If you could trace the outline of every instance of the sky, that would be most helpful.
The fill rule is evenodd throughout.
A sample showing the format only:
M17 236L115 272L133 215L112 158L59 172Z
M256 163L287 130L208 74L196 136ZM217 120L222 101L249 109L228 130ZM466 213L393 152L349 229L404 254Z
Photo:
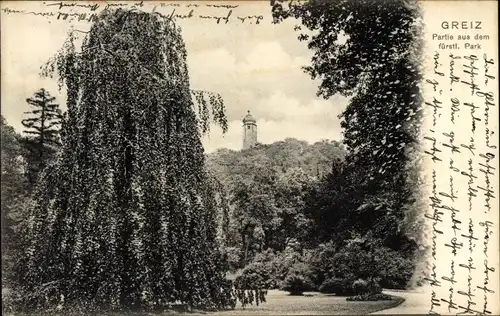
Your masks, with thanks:
M187 61L192 89L218 92L224 99L229 128L224 136L220 128L213 127L210 134L203 139L205 150L211 152L219 148L241 149L243 138L242 119L249 110L257 120L259 143L270 143L291 137L311 142L327 139L341 140L340 121L338 117L347 104L347 99L337 96L325 100L316 96L319 81L313 81L300 67L309 65L312 54L304 42L299 42L294 27L297 21L287 21L281 24L272 24L269 1L223 2L239 6L233 9L227 23L218 23L214 20L195 18L200 15L209 16L227 16L230 9L209 7L203 2L190 2L199 6L188 7L186 2L174 7L175 1L162 6L159 2L151 3L145 2L140 9L146 11L154 10L167 15L175 9L175 14L184 15L193 10L193 18L176 20L181 29L188 53ZM1 22L2 32L1 112L9 124L22 131L21 121L29 107L25 100L42 86L55 96L61 107L65 108L65 91L59 92L55 79L43 79L38 75L40 66L52 56L62 45L71 27L87 31L91 23L56 19L58 12L89 12L89 8L61 7L55 2L2 2ZM255 18L242 19L249 16L262 16L258 25ZM30 14L30 12L45 13L45 16ZM96 2L102 10L106 3Z

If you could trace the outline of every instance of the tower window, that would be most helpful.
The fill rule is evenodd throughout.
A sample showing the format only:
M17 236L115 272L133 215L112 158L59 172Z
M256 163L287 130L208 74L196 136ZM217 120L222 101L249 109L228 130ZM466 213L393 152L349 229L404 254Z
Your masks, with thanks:
M249 126L248 124L247 129L250 129L250 125Z

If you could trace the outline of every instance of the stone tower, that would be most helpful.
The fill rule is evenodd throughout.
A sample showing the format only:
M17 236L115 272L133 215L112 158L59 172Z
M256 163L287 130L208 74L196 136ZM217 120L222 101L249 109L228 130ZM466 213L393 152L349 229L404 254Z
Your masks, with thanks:
M243 143L243 149L247 149L251 148L256 145L257 141L257 127L255 118L250 114L249 110L247 114L244 118L243 121L243 129L244 127L243 136L244 136Z

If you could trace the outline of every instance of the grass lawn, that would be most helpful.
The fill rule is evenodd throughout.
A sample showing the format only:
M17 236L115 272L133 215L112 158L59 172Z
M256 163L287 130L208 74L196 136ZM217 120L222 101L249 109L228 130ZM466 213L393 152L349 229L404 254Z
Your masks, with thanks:
M250 305L244 308L238 306L233 310L225 311L214 313L209 312L195 313L177 313L173 312L153 313L128 313L127 316L150 316L177 315L181 314L190 315L203 314L208 316L215 315L283 315L345 315L349 314L364 315L374 312L394 307L402 303L403 299L398 298L391 301L354 302L346 301L346 297L339 297L315 293L305 293L305 296L291 296L286 292L275 290L270 290L266 298L267 302L258 306ZM125 314L118 313L99 313L95 315L110 316L120 316ZM72 316L72 313L62 311L56 316ZM5 313L6 316L24 316L17 314ZM40 313L35 313L31 315L36 315Z
M244 308L239 307L234 310L221 312L217 314L226 315L348 315L365 315L374 312L394 307L402 303L404 299L397 299L390 301L355 302L346 301L346 297L339 297L332 295L328 295L317 293L305 293L307 296L291 296L286 292L275 290L271 290L266 297L267 302L257 306L251 305Z

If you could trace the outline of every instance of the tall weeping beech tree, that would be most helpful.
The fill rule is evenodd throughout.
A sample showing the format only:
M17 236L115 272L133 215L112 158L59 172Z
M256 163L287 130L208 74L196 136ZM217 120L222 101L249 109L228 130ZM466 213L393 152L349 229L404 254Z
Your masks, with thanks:
M33 203L25 230L25 256L19 263L19 274L24 306L46 308L61 306L128 308L168 307L172 303L181 302L193 308L218 309L234 307L238 298L248 294L259 302L263 297L259 289L235 289L225 278L225 265L216 236L216 185L208 183L210 179L204 169L204 156L200 136L207 130L210 117L227 130L223 100L216 94L191 92L186 62L186 50L178 28L172 21L156 13L145 13L119 9L113 11L105 10L94 23L85 38L80 51L75 48L76 32L71 32L62 50L42 69L45 75L56 74L67 89L67 115L64 126L63 148L57 163L43 172L41 183L33 196ZM198 100L198 110L192 99Z

